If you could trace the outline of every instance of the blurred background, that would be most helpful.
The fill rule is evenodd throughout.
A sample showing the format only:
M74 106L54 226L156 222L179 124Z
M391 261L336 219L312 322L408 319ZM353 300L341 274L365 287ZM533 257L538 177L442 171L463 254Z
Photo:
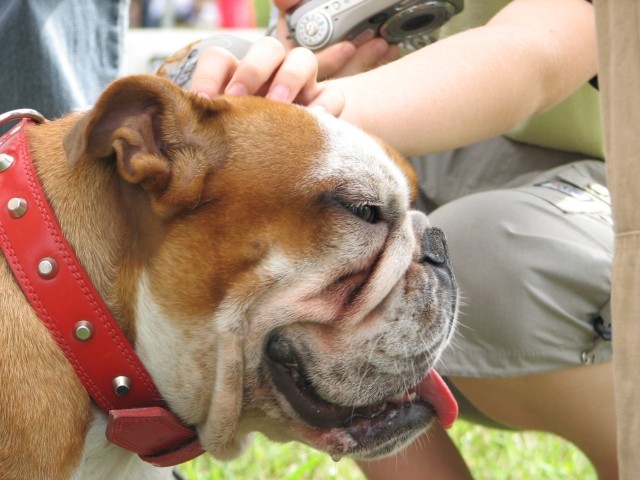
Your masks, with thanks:
M194 28L239 28L266 27L269 16L269 0L132 0L131 9L131 26L137 28L156 28L160 27L169 28L181 27Z
M151 73L163 59L194 41L214 35L221 31L230 32L252 41L265 34L268 25L270 10L269 0L131 0L130 19L130 29L126 42L126 55L125 74Z

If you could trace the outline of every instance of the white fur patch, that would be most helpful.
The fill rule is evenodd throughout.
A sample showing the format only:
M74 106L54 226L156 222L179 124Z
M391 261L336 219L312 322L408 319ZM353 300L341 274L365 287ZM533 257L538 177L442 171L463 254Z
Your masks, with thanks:
M135 454L111 443L106 438L105 433L107 425L107 419L103 412L97 410L88 430L81 462L71 480L168 480L173 478L172 469L156 467L142 460Z
M327 151L322 153L327 156L321 167L316 170L319 179L337 175L366 182L370 179L376 182L370 188L381 196L394 195L405 199L404 208L409 207L410 190L406 177L398 166L388 155L376 140L354 125L341 121L330 115L322 113L316 113L319 124L328 147Z
M137 334L136 351L153 379L158 389L173 411L189 423L196 424L203 421L206 411L196 406L204 401L208 404L209 393L205 387L212 384L211 372L202 369L201 352L215 352L211 322L205 320L196 322L191 319L169 318L153 298L149 286L148 275L144 271L140 277L136 310L136 324Z
M392 206L392 211L406 216L397 219L402 223L389 232L386 242L385 261L377 275L367 296L369 302L362 305L363 314L374 307L376 302L390 291L400 279L411 261L415 243L411 222L408 216L411 192L407 178L401 169L376 140L357 127L339 120L328 114L316 113L323 138L327 146L324 153L325 159L310 177L315 181L329 178L338 179L348 185L350 193L357 200L360 194L363 202L388 208ZM351 259L363 254L359 251L345 251Z

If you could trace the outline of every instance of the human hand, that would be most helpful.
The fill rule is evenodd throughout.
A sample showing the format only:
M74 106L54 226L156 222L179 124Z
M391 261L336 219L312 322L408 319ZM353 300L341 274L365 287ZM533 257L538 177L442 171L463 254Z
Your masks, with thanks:
M396 45L392 45L381 38L374 38L358 46L346 40L330 46L316 53L319 66L318 75L318 80L343 77L366 71L381 65L391 62L399 57L399 50ZM301 0L273 0L274 5L280 9L279 17L276 27L276 37L284 44L286 49L295 48L294 42L288 38L289 34L285 19L285 11L298 4Z
M238 59L227 49L220 47L211 47L202 51L192 77L190 91L207 98L221 94L236 95L257 95L283 102L293 102L307 106L320 105L322 109L336 116L340 114L344 105L344 98L335 92L323 88L317 83L318 64L316 58L311 51L297 46L287 51L281 42L271 37L264 37L252 44L242 58Z

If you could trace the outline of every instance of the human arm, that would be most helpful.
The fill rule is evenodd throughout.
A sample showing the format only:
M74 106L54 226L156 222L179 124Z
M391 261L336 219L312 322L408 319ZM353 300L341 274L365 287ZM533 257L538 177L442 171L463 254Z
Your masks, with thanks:
M201 74L200 65L205 63L217 68L217 62L199 62L194 78L194 85L199 85L203 94L234 93L264 94L276 99L320 107L377 135L406 155L421 154L454 148L506 132L530 116L544 112L564 99L596 73L595 23L591 4L583 0L513 0L484 26L462 32L429 45L396 61L365 72L317 83L317 68L308 51L300 54L304 61L294 61L288 46L277 46L273 39L263 39L270 49L234 65L230 72L212 89L210 79ZM288 8L298 0L273 0L279 8ZM275 94L277 84L282 84L290 91L285 95ZM323 57L317 54L322 68L327 68ZM339 61L349 61L347 55ZM246 88L236 89L237 83Z
M591 4L583 0L514 0L484 26L460 33L434 43L392 63L357 75L328 81L320 85L325 91L345 97L345 104L340 117L376 134L407 155L426 153L454 148L506 132L530 116L547 110L561 101L596 73L595 23ZM323 104L321 95L312 105Z

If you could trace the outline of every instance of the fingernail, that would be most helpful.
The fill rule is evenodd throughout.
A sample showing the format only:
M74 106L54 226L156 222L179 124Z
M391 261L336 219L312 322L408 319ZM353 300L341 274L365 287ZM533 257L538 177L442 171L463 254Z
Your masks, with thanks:
M400 56L400 52L399 48L395 45L392 45L388 50L385 56L389 61L393 61L399 58Z
M235 83L235 84L228 86L225 91L226 94L231 95L239 96L246 95L248 94L248 90L246 86L240 83Z
M273 100L281 102L289 102L290 98L290 90L286 85L278 84L273 87L268 94L267 97Z
M309 111L319 114L326 114L329 112L328 111L324 106L320 105L312 105L307 107Z
M350 57L354 55L357 49L357 48L353 43L349 42L343 42L343 44L341 48L341 53L346 57Z
M377 39L372 42L372 46L371 47L375 54L379 56L382 56L388 50L389 46L386 41L385 41L381 39Z
M196 96L205 100L210 100L212 97L208 93L201 91L195 91Z

